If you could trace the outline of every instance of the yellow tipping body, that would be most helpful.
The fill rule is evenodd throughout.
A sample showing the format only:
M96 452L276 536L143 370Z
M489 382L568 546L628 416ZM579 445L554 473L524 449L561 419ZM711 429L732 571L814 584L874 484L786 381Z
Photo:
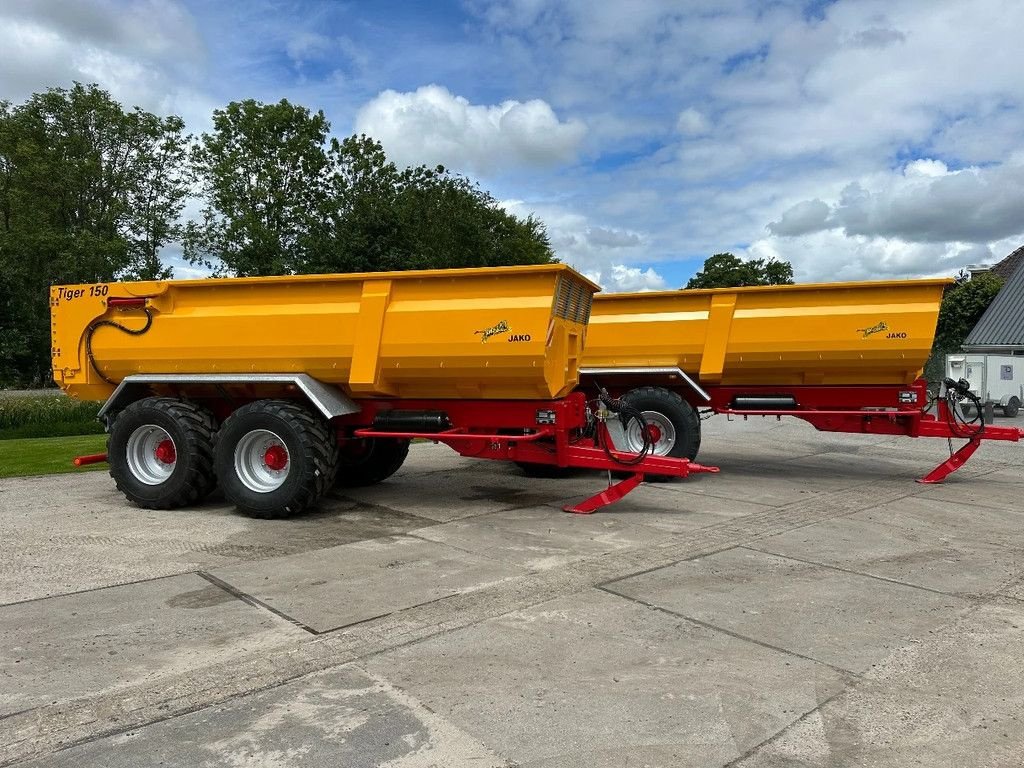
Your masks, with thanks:
M903 384L913 382L921 373L932 346L942 294L950 279L916 280L690 290L596 296L582 365L586 368L678 367L708 385L822 385Z
M89 363L86 348L90 325L94 327L91 345L98 370L113 383L138 373L304 373L338 386L354 397L530 399L561 397L574 389L595 284L562 264L521 267L122 283L53 287L51 296L54 380L71 395L83 399L105 399L114 389ZM138 337L97 321L109 321L137 330L146 324L144 308L107 306L109 299L142 297L154 320L150 329Z

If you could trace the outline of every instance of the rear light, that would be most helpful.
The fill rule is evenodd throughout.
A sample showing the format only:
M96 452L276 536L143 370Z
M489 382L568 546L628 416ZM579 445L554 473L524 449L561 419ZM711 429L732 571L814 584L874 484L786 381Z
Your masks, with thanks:
M144 307L148 297L111 297L107 299L107 305L110 307L130 308L137 307Z

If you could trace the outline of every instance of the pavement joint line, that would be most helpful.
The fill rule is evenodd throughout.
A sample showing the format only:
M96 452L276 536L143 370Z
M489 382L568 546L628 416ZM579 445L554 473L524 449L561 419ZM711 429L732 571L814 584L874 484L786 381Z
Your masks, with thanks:
M972 601L983 600L984 596L973 593L952 593L887 577L847 568L779 553L749 545L740 545L736 548L768 555L850 575L858 576L943 596Z
M482 557L496 564L508 565L507 561L503 561L483 552L475 552L453 543L428 538L412 532L409 532L403 535L413 538L425 543L445 546L467 554L473 555L475 557Z
M26 714L38 708L38 706L34 706L25 709L3 714L0 714L0 721L4 720L8 718L20 715Z
M698 553L693 555L681 558L665 565L659 565L652 567L621 577L617 577L594 585L597 589L605 589L613 585L632 578L649 574L684 563L708 557L735 549L743 545L730 545L711 551Z
M720 493L706 492L700 495L728 501L741 501L758 504L779 511L784 510L794 505L800 504L821 497L853 490L866 486L873 486L878 479L868 480L860 478L847 484L843 484L833 488L810 491L806 497L792 501L779 503L761 502L750 502L746 499L739 499L732 496L727 496ZM774 470L785 469L778 467L767 467ZM889 480L894 479L886 477L881 479ZM894 478L900 482L902 478ZM743 516L734 519L742 519Z
M822 701L814 707L787 724L770 736L752 747L742 754L725 764L721 768L738 768L742 762L755 755L760 750L782 736L787 731L801 723L835 700L856 688L859 680L855 680L845 687Z
M999 512L1013 512L1017 511L1007 507L994 506L976 502L970 501L971 507L977 507L985 510L989 510ZM929 497L924 497L924 500L938 502L940 501ZM941 488L942 484L936 484ZM951 504L954 502L945 502Z
M218 706L231 701L242 699L284 686L307 676L318 674L325 670L314 670L283 679L260 687L256 687L222 699L189 706L179 710L173 710L146 722L116 727L109 730L93 733L76 740L61 744L58 748L48 753L50 755L58 754L76 747L106 738L118 736L134 731ZM39 756L32 754L27 757L5 761L0 756L0 768L6 768ZM344 666L354 663L350 661L337 666Z
M514 507L490 510L448 520L440 520L420 515L415 515L397 510L381 505L379 507L397 515L419 517L427 523L420 528L429 528L450 523L476 519L501 512L513 511L520 509L529 509L542 505L531 504ZM386 535L408 535L408 533L398 533Z
M737 768L744 761L769 744L781 737L786 732L838 698L854 693L861 684L875 684L880 682L877 676L879 668L888 664L894 654L890 653L889 657L872 666L871 670L854 680L844 688L822 702L799 718L793 721L759 744L754 746L741 756L726 764L723 768ZM934 630L933 638L922 640L923 643L934 644L940 633L954 628L988 605L995 605L1006 599L1022 602L999 592L1020 581L1019 576L1005 581L985 598L971 602L947 622Z
M205 571L195 571L196 575L231 595L242 602L254 607L262 609L288 622L312 635L318 635L318 631L293 617L221 579Z
M750 541L757 541L809 527L832 520L847 518L865 511L873 507L896 503L905 499L919 496L923 491L924 486L920 486L907 492L879 504L832 515L823 518L804 522L785 529L781 531L766 531L750 537ZM803 503L810 500L802 500L796 504ZM874 484L866 484L869 486Z
M998 593L993 593L986 599L985 604L994 605L1009 605L1016 608L1024 605L1024 598L1020 598L1000 592Z
M633 596L621 593L607 587L595 587L606 593L688 622L706 629L716 632L780 653L827 667L847 678L851 677L857 679L863 678L861 674L797 652L792 650L766 642L678 612Z
M170 702L179 701L176 711L201 709L231 700L256 688L265 689L289 680L404 647L593 587L598 582L622 579L656 561L664 564L818 522L844 516L911 495L899 489L879 488L877 483L865 483L856 489L834 489L791 502L783 509L772 507L691 531L667 535L666 541L617 551L611 555L587 557L550 570L523 574L483 589L462 593L360 625L355 631L315 636L305 643L284 645L164 678L157 684L137 683L119 690L41 706L32 721L10 717L0 730L0 746L11 757L0 757L0 765L25 759L63 748L65 736L80 739L106 730L103 724L91 733L81 734L99 722L108 722L117 715L124 730L145 725L149 720L170 716ZM217 682L211 688L193 684L199 675L203 683ZM212 698L200 698L215 689ZM825 507L832 500L835 511Z
M70 597L104 590L136 585L197 573L193 570L184 570L178 572L135 580L104 585L68 592L29 598L8 603L0 603L0 609L65 597Z
M58 544L79 545L83 543L132 547L143 545L158 545L162 551L181 553L196 552L210 554L231 559L238 559L252 562L262 559L296 553L284 547L269 545L236 545L205 542L192 542L176 538L168 539L156 537L134 536L102 536L90 534L71 534L67 535L49 535L45 537L46 544Z
M406 612L422 608L426 606L443 602L466 593L458 591L450 594L431 599L414 605L404 607L396 610L383 613L376 616L363 619L329 629L320 631L315 631L314 634L321 635L325 635L369 623L384 618L395 616L399 616Z

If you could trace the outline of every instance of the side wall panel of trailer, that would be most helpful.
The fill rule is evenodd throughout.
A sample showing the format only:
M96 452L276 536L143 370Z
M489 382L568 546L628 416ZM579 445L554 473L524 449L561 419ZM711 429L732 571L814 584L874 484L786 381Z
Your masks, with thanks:
M71 395L84 399L105 399L122 378L134 374L307 374L354 397L502 399L545 399L566 396L575 386L595 285L564 265L341 275L318 275L61 286L51 290L54 379ZM96 362L89 361L89 345Z

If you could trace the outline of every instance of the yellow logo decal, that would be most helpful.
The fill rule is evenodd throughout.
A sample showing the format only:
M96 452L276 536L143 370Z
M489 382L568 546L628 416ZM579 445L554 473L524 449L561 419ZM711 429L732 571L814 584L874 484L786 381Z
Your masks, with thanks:
M481 330L477 330L473 333L482 335L481 342L486 342L489 338L502 333L506 333L510 331L509 325L504 320L491 327Z
M883 320L870 328L857 329L857 332L863 333L863 338L867 338L873 334L888 330L888 326Z

